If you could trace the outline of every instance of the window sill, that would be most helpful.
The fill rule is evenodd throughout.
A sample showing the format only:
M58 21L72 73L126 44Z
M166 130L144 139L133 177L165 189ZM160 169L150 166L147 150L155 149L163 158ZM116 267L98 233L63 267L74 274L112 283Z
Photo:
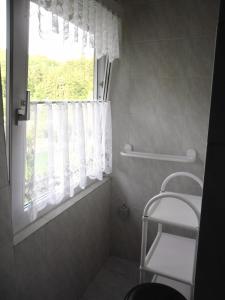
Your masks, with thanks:
M13 244L16 245L25 239L30 235L39 229L53 219L72 206L77 202L82 199L95 190L110 180L110 176L107 176L101 181L96 182L89 186L78 194L66 201L61 204L43 216L42 216L26 227L20 231L14 234L13 240Z

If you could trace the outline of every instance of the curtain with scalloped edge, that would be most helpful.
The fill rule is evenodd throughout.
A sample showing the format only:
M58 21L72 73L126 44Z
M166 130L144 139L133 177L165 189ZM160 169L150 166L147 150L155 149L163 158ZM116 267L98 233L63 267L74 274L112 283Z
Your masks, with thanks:
M65 40L72 36L75 43L81 43L84 48L88 45L94 47L96 52L96 57L99 58L105 55L109 56L109 61L111 62L115 59L119 58L119 25L120 21L118 16L113 13L97 1L93 0L38 0L39 10L39 28L40 34L43 38L46 33L51 31L58 34L61 31ZM63 27L59 26L59 18L63 18ZM49 16L46 14L50 12L51 14L51 22L48 22ZM79 35L82 35L80 39Z
M25 198L28 210L31 220L35 220L39 211L43 210L48 205L56 205L63 201L73 196L82 189L84 189L94 180L102 180L104 174L110 174L112 169L112 147L111 124L111 111L110 102L84 102L78 103L79 102L52 103L31 103L31 119L28 124L27 132L33 132L31 139L27 139L26 154L27 171L25 181Z

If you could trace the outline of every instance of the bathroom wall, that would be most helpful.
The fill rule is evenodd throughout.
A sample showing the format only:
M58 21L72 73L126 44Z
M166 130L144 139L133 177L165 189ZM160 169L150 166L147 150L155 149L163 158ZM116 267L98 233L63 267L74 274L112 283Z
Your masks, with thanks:
M86 289L88 285L108 257L109 253L109 214L111 190L111 181L109 180L84 198L76 203L71 207L17 245L13 247L10 187L8 182L3 119L2 106L0 102L0 299L9 300L31 300L49 299L60 300L64 299L71 300L79 299Z
M16 300L65 299L69 300L79 299L86 289L88 285L106 260L109 254L109 215L111 184L110 180L81 200L76 203L70 208L13 248L12 237L11 207L10 188L8 183L7 172L2 108L0 110L0 298L6 300Z
M145 203L154 195L159 192L161 183L166 176L177 171L189 171L203 178L206 149L214 54L219 0L123 0L123 6L124 12L121 53L121 58L113 67L113 80L111 84L112 115L113 125L113 169L112 192L111 231L112 239L111 254L135 260L139 259L141 236L141 216ZM141 151L179 155L184 154L189 147L197 150L198 156L196 163L189 164L128 158L119 155L125 143L131 143L137 151ZM196 193L200 192L197 186L185 180L173 182L170 186L171 190ZM126 219L119 217L118 210L122 203L126 203L130 210L130 216ZM156 227L152 226L149 233L152 240Z
M13 248L13 244L10 187L7 176L7 167L2 106L0 102L0 298L6 300L30 300L51 299L58 300L65 299L69 300L79 299L86 289L88 285L108 257L109 253L109 214L111 190L111 181L109 180L84 198L76 203L71 207L17 245Z
M0 299L9 300L31 300L49 299L60 300L64 299L71 300L79 299L86 289L90 282L99 270L109 255L109 240L110 236L109 221L109 214L111 191L111 182L110 180L71 207L17 245L13 246L11 206L11 199L10 188L7 176L7 165L3 119L2 103L0 103ZM119 7L116 5L115 10Z
M86 289L88 285L108 257L109 253L109 215L111 184L110 180L81 200L76 203L70 208L16 246L14 250L15 254L16 277L17 293L17 300L31 300L49 299L60 300L64 299L71 300L79 299Z

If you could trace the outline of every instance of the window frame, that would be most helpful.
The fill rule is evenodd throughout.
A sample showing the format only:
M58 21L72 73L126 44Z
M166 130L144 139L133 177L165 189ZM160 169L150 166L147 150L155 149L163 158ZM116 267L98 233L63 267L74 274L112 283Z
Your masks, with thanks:
M108 101L110 84L111 80L111 76L112 64L109 60L108 56L104 56L98 59L96 57L95 62L95 85L94 83L95 91L95 98L100 101Z
M10 18L11 12L10 14L11 5L11 1L13 0L5 0L5 4L6 8L5 13L6 20L5 27L6 25L5 31L6 37L5 44L6 42L5 56L6 62L5 60L6 66L6 84L5 89L6 95L6 99L5 106L6 104L5 110L5 115L3 110L3 114L4 124L5 144L6 149L7 169L8 180L10 183L10 97L11 93L10 86L10 80L11 72L10 65L11 67L10 60L11 43L10 36L11 38L10 30L11 26L10 22Z
M10 67L8 75L9 79L9 84L8 88L10 100L9 113L9 170L12 193L12 205L13 227L13 231L15 235L32 224L28 213L24 209L24 178L19 174L24 174L25 170L25 165L24 160L21 161L16 158L25 156L24 155L26 143L26 137L24 133L25 127L26 126L25 122L20 122L16 125L16 119L15 112L21 104L21 100L25 100L28 81L28 57L29 35L29 5L30 1L23 0L23 1L10 0L9 18L10 22L10 36L9 40L10 48L9 62ZM104 57L103 59L94 59L94 100L99 100L104 101L108 100L108 92L110 81L111 68L112 64L108 62L108 57ZM78 195L76 193L73 197L63 200L59 205L51 205L49 204L39 213L37 218L34 223L41 219L44 215L49 213L74 198ZM90 189L90 185L87 185L86 189ZM100 97L100 86L102 95ZM107 79L107 85L105 83ZM103 80L104 84L101 83Z

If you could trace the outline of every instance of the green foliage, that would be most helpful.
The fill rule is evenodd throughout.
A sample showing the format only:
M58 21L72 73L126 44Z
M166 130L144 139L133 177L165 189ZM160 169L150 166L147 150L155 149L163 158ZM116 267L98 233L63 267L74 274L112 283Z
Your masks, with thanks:
M0 69L1 73L2 95L3 104L4 120L4 127L6 124L6 117L5 119L6 113L6 50L0 49ZM0 100L1 101L1 98ZM1 103L0 104L1 106Z
M3 92L2 90L3 96L4 99L6 95L6 51L2 49L0 49L0 60L1 72L2 82L2 86Z
M33 100L44 100L48 99L53 100L84 100L92 97L93 89L93 60L82 58L77 60L73 60L65 62L60 62L52 60L42 56L31 56L29 60L29 77L28 88L31 92L31 96Z
M87 59L83 57L79 59L63 62L55 61L43 56L29 56L29 65L28 88L31 92L31 100L44 100L48 99L53 100L84 100L92 98L93 92L93 68L94 64L92 59ZM5 50L0 49L0 59L2 80L3 92L3 97L5 100L6 94L6 67Z
M93 60L82 57L80 59L63 62L55 61L43 56L29 56L28 88L31 93L31 100L81 100L91 99L93 96L93 82L94 64ZM25 205L32 201L32 184L34 157L34 138L32 124L30 120L26 134L26 144L27 142L25 169L25 196L24 203ZM0 61L2 81L4 110L5 110L6 88L6 52L4 49L0 49ZM46 153L41 153L34 159L38 161L38 172L42 175L44 174L46 167L46 160L47 158ZM43 127L40 131L43 135L45 133L44 128L45 124L44 120L47 120L45 113L42 111Z

